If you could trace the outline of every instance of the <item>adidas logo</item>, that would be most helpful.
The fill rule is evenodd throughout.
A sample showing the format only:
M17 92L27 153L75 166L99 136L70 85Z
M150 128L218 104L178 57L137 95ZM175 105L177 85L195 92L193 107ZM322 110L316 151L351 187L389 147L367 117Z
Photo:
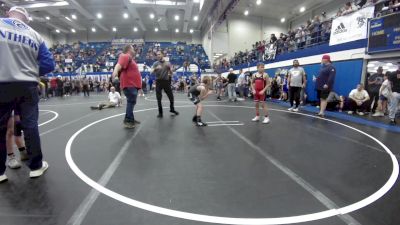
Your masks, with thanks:
M347 30L343 23L340 23L340 24L335 30L334 34L338 34L347 32Z

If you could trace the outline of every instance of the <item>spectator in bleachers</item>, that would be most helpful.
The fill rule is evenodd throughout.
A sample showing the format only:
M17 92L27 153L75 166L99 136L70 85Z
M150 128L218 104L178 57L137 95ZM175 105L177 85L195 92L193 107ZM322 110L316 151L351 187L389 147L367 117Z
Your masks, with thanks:
M354 3L355 4L357 8L362 8L367 2L367 0L355 0Z
M314 17L314 19L311 24L309 30L310 28L311 38L311 44L315 44L320 42L319 38L321 34L320 33L320 29L321 23L320 18L318 15Z
M275 44L276 40L277 42L277 36L276 38L275 34L271 34L270 43L271 44Z
M366 8L365 7L373 6L379 1L377 0L367 0L366 2L362 7Z
M390 72L389 79L392 84L392 92L390 100L389 113L390 123L395 126L396 122L395 118L398 111L398 105L400 101L400 65L397 70L391 73Z
M340 17L341 16L342 16L353 13L356 10L353 7L353 6L351 2L347 2L344 7L341 11Z
M324 20L326 21L322 22L321 27L321 38L322 42L326 42L329 41L331 33L332 24L332 20Z
M368 78L368 91L371 101L371 103L373 103L372 109L372 113L375 113L375 111L378 105L379 97L379 91L382 84L384 80L383 75L383 69L382 67L378 67L377 72L378 73L374 74Z
M364 113L368 110L370 97L368 93L364 88L362 84L358 84L356 89L352 90L349 95L348 105L349 109L348 115L349 114L353 114L355 111L358 115L362 116L366 114Z

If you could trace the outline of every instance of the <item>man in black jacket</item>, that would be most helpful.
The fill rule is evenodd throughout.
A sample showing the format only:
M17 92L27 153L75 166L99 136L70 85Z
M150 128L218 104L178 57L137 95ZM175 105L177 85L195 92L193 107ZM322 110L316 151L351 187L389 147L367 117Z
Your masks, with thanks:
M317 115L321 117L324 117L326 108L327 106L327 99L331 91L333 90L336 73L336 69L332 64L331 59L329 55L324 55L322 59L322 67L319 73L319 75L316 79L316 86L317 92L318 97L316 98L320 99L320 111Z
M159 114L158 114L157 118L162 118L163 116L162 99L162 90L164 90L168 97L170 102L170 112L174 115L179 115L179 113L175 110L174 105L174 98L171 86L171 81L172 73L173 73L171 64L164 59L164 55L161 51L157 51L157 61L153 64L152 68L152 72L155 74L156 78L156 94L158 105Z

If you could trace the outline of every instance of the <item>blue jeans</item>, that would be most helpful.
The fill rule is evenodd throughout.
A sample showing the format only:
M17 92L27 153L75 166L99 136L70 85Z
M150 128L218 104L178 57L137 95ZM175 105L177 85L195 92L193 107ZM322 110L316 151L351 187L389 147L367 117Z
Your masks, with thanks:
M12 112L17 105L21 109L20 113L22 129L24 133L27 151L30 158L28 165L31 170L36 170L42 167L42 153L38 125L39 108L38 107L39 97L37 83L31 82L20 82L16 83L0 83L0 175L4 174L6 167L5 163L7 158L6 140L7 124Z
M396 92L393 92L391 98L390 97L389 114L389 118L393 120L394 119L395 119L398 109L398 104L400 101L400 93Z
M132 123L135 121L133 111L137 101L138 91L138 89L134 87L130 87L128 88L124 88L123 90L125 97L126 95L127 100L126 113L125 117L124 122L128 122Z
M228 87L228 90L229 100L236 100L237 96L236 95L236 84L234 83L229 83L227 87Z

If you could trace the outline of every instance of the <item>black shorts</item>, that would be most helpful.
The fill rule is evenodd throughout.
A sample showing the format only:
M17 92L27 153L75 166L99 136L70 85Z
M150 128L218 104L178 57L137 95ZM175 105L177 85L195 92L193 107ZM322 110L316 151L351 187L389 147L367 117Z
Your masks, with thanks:
M196 105L200 103L201 101L199 97L200 96L191 95L190 100L192 103Z
M334 101L332 102L328 102L327 105L326 109L330 111L334 111L339 108L340 104L340 101Z
M317 98L320 99L326 100L328 97L330 93L330 91L328 90L317 90Z
M20 121L16 122L15 120L14 123L14 136L19 137L23 136L22 135L22 126Z

